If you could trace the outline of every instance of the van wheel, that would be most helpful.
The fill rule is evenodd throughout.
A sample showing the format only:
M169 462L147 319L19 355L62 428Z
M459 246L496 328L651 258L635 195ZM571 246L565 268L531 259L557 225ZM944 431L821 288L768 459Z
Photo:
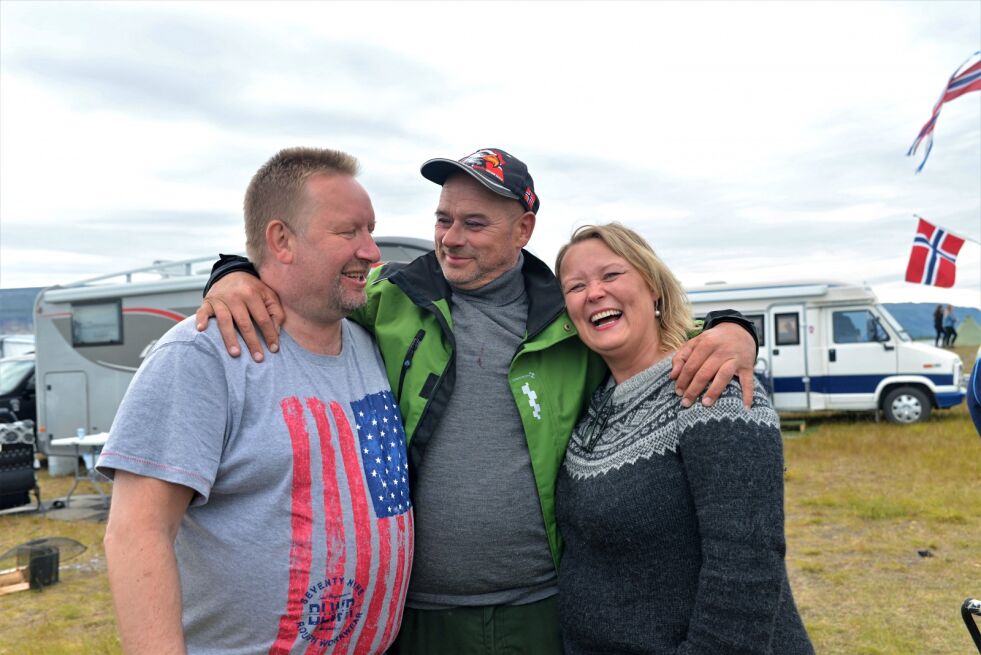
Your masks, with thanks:
M887 419L892 423L909 424L927 420L931 414L932 405L923 391L913 387L900 387L888 393L883 404L883 410Z

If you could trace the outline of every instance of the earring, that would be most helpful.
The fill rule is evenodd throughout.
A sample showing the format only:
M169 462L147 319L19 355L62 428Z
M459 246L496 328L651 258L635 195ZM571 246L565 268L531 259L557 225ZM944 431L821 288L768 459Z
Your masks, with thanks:
M660 305L660 300L657 300L655 304L655 317L659 319L661 316L661 311L659 307Z

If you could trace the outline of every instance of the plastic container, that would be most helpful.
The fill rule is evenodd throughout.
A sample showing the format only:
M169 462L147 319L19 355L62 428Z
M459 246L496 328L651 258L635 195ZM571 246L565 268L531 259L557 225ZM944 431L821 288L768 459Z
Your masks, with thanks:
M51 456L47 456L48 472L51 477L59 477L75 474L75 457Z

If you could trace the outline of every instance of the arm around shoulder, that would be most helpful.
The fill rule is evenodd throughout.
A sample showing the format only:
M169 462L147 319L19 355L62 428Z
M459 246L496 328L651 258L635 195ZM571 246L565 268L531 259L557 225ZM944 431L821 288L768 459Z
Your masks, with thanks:
M743 399L747 407L751 405L754 368L758 351L758 340L752 323L733 310L722 310L708 314L702 332L692 338L674 355L671 376L676 381L678 393L683 395L683 407L693 403L696 397L704 392L703 403L709 406L717 399L731 379L737 375L743 390Z
M285 314L277 294L259 279L257 271L250 261L240 256L230 255L221 255L205 287L205 298L196 312L196 326L199 331L205 330L209 319L213 317L217 321L226 349L231 356L236 357L240 354L238 339L239 333L256 362L262 361L264 357L260 334L272 353L278 351L278 331L284 320ZM257 333L253 323L259 328Z

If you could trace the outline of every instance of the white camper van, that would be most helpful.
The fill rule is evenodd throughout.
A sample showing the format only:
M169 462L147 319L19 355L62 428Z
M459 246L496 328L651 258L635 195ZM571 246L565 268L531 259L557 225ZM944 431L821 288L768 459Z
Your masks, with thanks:
M954 407L965 399L961 359L954 353L920 343L915 343L866 286L837 282L821 281L778 284L712 284L687 290L696 317L716 309L735 308L754 322L760 339L757 373L771 391L774 407L779 411L833 410L882 411L888 420L899 423L912 423L927 419L932 410Z
M45 289L38 295L35 306L37 417L38 446L43 453L52 454L50 440L76 436L80 428L89 433L108 431L121 401L135 372L156 341L173 326L194 313L199 305L214 256L177 262L169 262ZM431 242L407 237L376 237L384 261L408 261L432 249Z

